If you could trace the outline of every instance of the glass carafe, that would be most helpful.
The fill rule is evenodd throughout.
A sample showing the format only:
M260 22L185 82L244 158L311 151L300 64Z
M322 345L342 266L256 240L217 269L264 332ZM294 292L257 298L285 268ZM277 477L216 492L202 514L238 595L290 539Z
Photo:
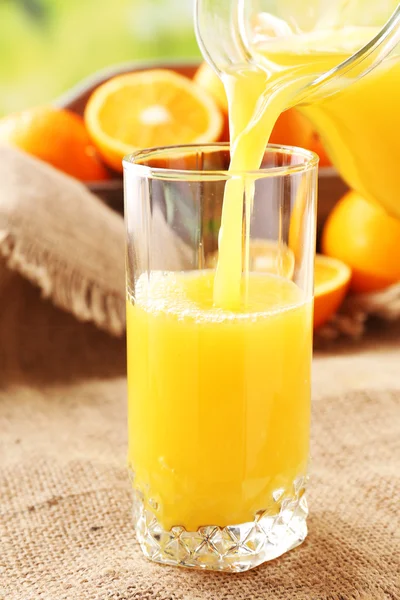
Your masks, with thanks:
M349 40L347 50L335 54L337 61L327 70L325 61L316 62L313 77L304 80L304 85L293 98L292 106L297 106L314 124L322 138L333 163L350 186L371 200L381 203L391 214L400 217L400 209L398 164L400 120L400 5L392 0L379 2L364 0L279 0L196 0L196 33L204 56L223 79L225 73L250 65L267 71L274 68L274 53L277 45L293 44L295 54L305 35L313 36L313 50L324 53L324 36L326 31L343 31Z

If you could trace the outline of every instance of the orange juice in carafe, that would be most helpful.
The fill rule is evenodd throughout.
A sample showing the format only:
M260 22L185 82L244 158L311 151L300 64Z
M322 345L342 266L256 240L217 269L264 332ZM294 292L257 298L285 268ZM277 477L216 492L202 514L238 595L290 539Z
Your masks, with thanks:
M357 81L342 92L310 105L302 107L303 111L315 125L324 141L327 150L333 163L347 183L366 198L379 203L392 215L400 218L399 175L397 168L398 156L400 146L397 134L400 130L400 56L394 55L386 60L367 76Z
M392 49L391 55L378 65L383 55L380 28L369 26L349 26L333 27L300 33L281 20L269 15L259 15L256 19L255 34L246 61L226 63L220 74L228 96L231 136L231 171L254 170L259 168L266 145L278 116L290 107L297 106L313 121L325 142L331 158L349 185L373 200L379 202L393 214L400 216L400 203L397 196L398 178L396 168L396 132L400 124L400 113L397 108L400 101L400 62L394 46L399 33L396 20L387 33L386 50ZM235 303L239 296L240 275L242 271L241 256L241 199L243 191L240 180L227 186L219 242L219 259L215 283L214 298L217 305L224 306Z
M380 64L376 64L376 53L372 51L359 63L351 66L351 58L358 49L367 46L371 39L379 39L379 29L375 27L343 27L269 42L258 42L256 54L264 68L279 71L288 70L294 79L309 69L309 74L331 70L348 60L346 76L342 81L338 75L333 77L334 87L325 91L323 84L315 96L305 90L300 97L293 96L291 104L296 105L313 122L324 142L333 163L350 186L372 201L377 201L395 216L400 217L400 203L398 199L398 187L399 181L395 165L398 148L397 134L400 125L400 46L394 48ZM365 71L370 71L365 75L360 77Z

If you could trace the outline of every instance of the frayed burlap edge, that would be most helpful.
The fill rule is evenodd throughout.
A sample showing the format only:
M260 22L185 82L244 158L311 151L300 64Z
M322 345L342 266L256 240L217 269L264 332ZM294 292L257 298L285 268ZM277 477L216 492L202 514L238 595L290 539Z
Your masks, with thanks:
M82 321L92 321L100 328L116 336L122 336L125 330L125 299L114 292L105 290L95 282L88 279L65 263L50 255L48 251L38 245L19 239L10 231L0 230L0 254L5 260L8 268L18 273L40 288L44 298L48 298L58 307L74 314L76 318Z
M92 321L100 328L116 336L123 336L126 324L125 299L111 290L105 290L93 280L83 277L81 273L53 256L44 248L30 242L21 240L11 230L0 230L0 254L5 260L8 268L18 273L40 288L43 297L48 298L58 307L74 314L79 321ZM365 332L369 317L378 317L386 321L400 320L400 282L380 292L350 296L345 301L340 311L325 325L315 332L315 343L316 347L341 338L360 339Z
M368 321L370 317L377 317L386 321L394 321L400 319L400 282L380 292L365 294L361 294L350 296L346 299L340 311L331 319L329 323L319 329L315 335L315 341L316 345L322 344L339 338L346 337L354 339L359 339L364 334Z

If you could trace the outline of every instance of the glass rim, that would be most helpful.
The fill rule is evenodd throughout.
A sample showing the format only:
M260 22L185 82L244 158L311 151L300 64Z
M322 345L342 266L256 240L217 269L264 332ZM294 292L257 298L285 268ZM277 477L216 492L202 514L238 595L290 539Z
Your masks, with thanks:
M319 157L315 152L296 146L270 144L266 145L266 154L269 150L274 154L282 154L288 156L299 156L304 159L302 163L290 165L267 167L256 170L244 170L214 169L206 170L153 167L137 161L147 159L162 159L174 153L191 153L214 150L230 151L230 142L217 142L213 143L205 143L174 145L148 148L136 151L124 157L123 162L123 168L135 171L138 176L155 179L172 179L176 180L189 179L216 180L231 179L237 177L260 178L286 176L307 172L317 168L319 163Z

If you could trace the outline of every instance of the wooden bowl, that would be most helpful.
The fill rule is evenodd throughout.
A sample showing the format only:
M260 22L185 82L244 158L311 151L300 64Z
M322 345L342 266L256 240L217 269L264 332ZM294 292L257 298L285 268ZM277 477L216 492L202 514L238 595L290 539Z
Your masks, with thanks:
M55 103L59 107L66 108L82 116L89 97L94 90L101 84L116 75L136 71L140 71L155 68L165 68L173 70L188 77L192 77L198 67L199 62L162 62L158 61L152 62L129 62L99 71L92 76L86 79L59 98ZM335 204L343 195L347 191L348 187L339 176L333 167L324 167L319 170L319 199L318 222L319 233L328 215ZM117 211L123 214L123 184L122 175L117 175L109 181L91 182L87 184L88 189L98 196L111 207Z

